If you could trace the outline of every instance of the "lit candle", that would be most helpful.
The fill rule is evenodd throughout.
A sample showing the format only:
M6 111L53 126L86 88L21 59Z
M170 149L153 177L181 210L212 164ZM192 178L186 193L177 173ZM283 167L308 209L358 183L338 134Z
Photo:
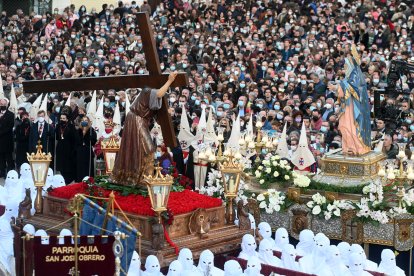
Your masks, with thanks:
M254 149L255 148L255 144L252 140L251 142L249 142L248 146L250 149Z
M40 180L40 171L38 168L36 171L36 181L39 182Z
M109 159L109 170L112 170L114 165L114 159L115 158L111 157Z
M263 124L259 119L256 123L256 127L258 128L262 128Z
M402 150L400 150L397 156L397 158L400 158L401 159L405 157L406 156L404 151Z
M235 185L234 181L233 176L231 176L229 182L229 193L235 193Z
M155 203L156 209L158 209L162 207L162 198L161 193L157 193L155 194L156 196L156 205Z
M221 142L225 140L224 139L223 133L219 133L217 138L219 139L217 140Z
M378 176L383 177L387 174L386 173L383 167L381 167L378 172Z
M388 170L388 173L387 178L391 180L395 179L395 176L394 171L392 167L391 166Z

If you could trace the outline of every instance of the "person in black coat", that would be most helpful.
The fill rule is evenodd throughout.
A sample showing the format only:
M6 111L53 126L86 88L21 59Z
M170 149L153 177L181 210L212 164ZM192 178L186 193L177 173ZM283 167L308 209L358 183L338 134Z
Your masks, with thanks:
M13 154L14 144L13 137L14 115L11 111L7 110L8 103L9 103L7 99L4 98L0 100L0 177L5 177L8 171L14 169L15 167L12 154Z
M76 130L73 124L68 121L68 115L64 113L60 115L60 119L55 131L57 144L56 149L56 170L59 171L64 178L66 185L70 183L75 179L76 175L76 168L75 161L76 153L75 155L76 135Z
M173 161L175 162L177 171L181 174L184 175L185 173L185 167L183 153L177 137L177 147L171 149L171 150L173 154Z
M96 131L92 128L90 126L91 123L88 117L85 116L81 119L80 126L76 133L76 149L75 147L76 155L76 181L78 182L82 181L85 176L90 176L94 177L94 171L95 173L94 164L94 155L93 148L97 141L97 136Z
M20 118L15 128L16 148L16 163L17 169L18 171L20 167L23 163L27 163L27 154L29 151L29 140L30 136L31 124L29 118L29 114L25 111L21 113L20 114Z
M36 153L37 149L38 142L40 139L42 147L42 151L46 153L50 153L53 157L54 149L54 130L53 126L45 121L45 117L46 113L41 109L37 114L37 118L35 123L33 123L30 129L29 134L29 143L28 147L29 153Z

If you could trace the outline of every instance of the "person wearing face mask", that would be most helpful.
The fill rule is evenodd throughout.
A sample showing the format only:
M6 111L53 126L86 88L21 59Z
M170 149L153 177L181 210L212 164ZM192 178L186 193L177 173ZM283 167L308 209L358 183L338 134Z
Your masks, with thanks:
M54 103L51 114L50 115L50 119L53 125L57 125L59 119L58 118L62 107L60 106L63 105L59 102L57 97L53 100L54 102L52 103Z
M77 129L81 128L81 123L82 119L86 116L86 109L82 107L79 107L78 110L78 114L74 121L75 128Z
M29 114L24 110L21 111L23 112L19 112L20 122L15 128L14 132L16 140L16 166L18 171L22 163L27 163L27 152L31 152L29 150L29 143L31 124L30 125Z
M40 110L37 114L37 118L32 125L30 130L29 143L29 153L36 153L38 141L40 141L42 146L42 151L48 153L50 152L53 157L54 146L53 148L54 142L54 129L52 125L47 122L45 118L46 116L46 111Z
M238 115L242 117L248 115L249 111L250 113L250 109L247 105L247 100L245 96L240 96L238 100L236 111Z
M293 119L292 123L288 129L287 132L289 134L294 131L299 132L301 131L302 120L303 116L303 112L301 111L294 111L292 115L292 119Z
M331 98L330 98L326 100L326 103L323 109L321 110L322 118L323 121L327 121L330 116L335 112L334 105L334 100Z
M0 100L0 161L0 177L6 177L6 172L15 168L15 166L12 155L14 146L13 143L14 114L7 109L9 103L7 99L5 98Z
M76 143L76 130L74 125L70 122L66 113L60 114L59 122L56 128L55 134L57 143L56 150L56 170L59 171L64 178L66 184L70 184L76 177L76 163L75 165L76 155L75 149Z
M91 122L87 116L83 116L79 124L79 128L77 129L75 138L76 140L76 145L75 149L76 153L76 181L79 182L86 176L94 177L95 173L94 164L94 155L93 148L97 141L97 134L95 130L91 126Z

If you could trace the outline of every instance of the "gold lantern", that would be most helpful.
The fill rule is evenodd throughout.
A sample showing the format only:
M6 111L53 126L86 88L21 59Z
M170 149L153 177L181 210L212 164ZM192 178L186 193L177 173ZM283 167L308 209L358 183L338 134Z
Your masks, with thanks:
M30 153L32 154L27 153L27 158L31 168L34 184L37 190L37 193L35 201L35 207L36 213L42 213L43 209L42 189L45 184L48 170L50 162L52 161L52 157L50 153L46 153L42 152L42 146L39 140L37 147L37 153Z
M233 204L233 200L237 195L239 188L240 180L243 169L241 164L235 162L235 157L231 154L228 159L221 164L220 163L220 168L224 189L224 194L227 199L227 222L230 224L234 224Z
M101 146L104 157L105 163L105 174L109 175L110 174L112 173L115 162L116 156L120 148L120 144L119 140L116 139L115 136L111 136L109 140L101 142Z
M165 176L161 173L162 167L157 166L155 169L155 175L148 175L144 176L144 182L147 186L148 192L150 197L152 209L157 213L159 223L161 223L161 213L167 210L167 206L169 198L171 187L173 183L173 177L170 175L165 175Z

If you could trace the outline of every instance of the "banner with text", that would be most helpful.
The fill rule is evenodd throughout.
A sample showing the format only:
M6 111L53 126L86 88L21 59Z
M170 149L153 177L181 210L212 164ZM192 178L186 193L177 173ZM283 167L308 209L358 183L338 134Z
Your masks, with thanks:
M75 249L72 237L68 236L64 238L64 244L60 244L56 236L51 236L47 239L39 237L34 237L34 246L33 244L34 259L35 275L75 275ZM114 237L102 238L100 235L90 239L86 236L80 236L77 250L78 256L78 269L79 275L92 276L90 275L99 276L114 275L115 271L115 257L113 253L112 248L114 241Z

